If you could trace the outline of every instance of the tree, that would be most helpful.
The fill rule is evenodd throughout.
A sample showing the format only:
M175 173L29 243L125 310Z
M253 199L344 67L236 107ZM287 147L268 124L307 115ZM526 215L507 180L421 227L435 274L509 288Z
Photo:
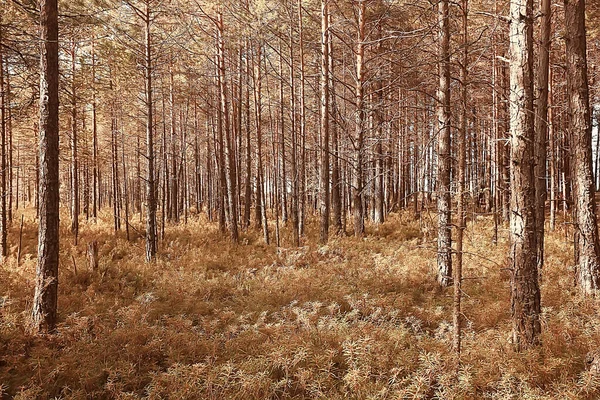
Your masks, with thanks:
M448 0L441 0L438 4L438 37L439 43L438 54L439 60L438 64L439 82L437 94L437 120L438 142L437 201L438 223L438 253L437 257L438 271L437 281L442 286L449 286L452 281L452 259L451 254L452 250L451 229L451 199L450 186L452 161L450 131L451 126L450 111L450 74L449 45L450 41L449 20L449 7Z
M585 294L593 294L600 286L600 249L598 241L598 232L595 201L595 195L592 162L591 125L587 68L585 16L585 0L565 0L566 62L568 107L570 118L569 132L570 136L574 177L573 181L576 230L576 246L577 280L581 291Z
M462 14L462 48L460 66L460 93L461 97L458 129L457 174L458 185L457 190L458 194L457 209L458 228L456 238L456 260L453 271L454 293L453 327L454 327L453 338L454 349L458 356L460 356L462 343L461 342L462 314L461 310L462 292L463 243L464 233L466 225L466 137L468 121L467 120L468 98L468 54L469 50L468 37L468 0L462 0L461 4Z
M551 7L550 0L542 0L540 10L542 17L540 22L541 30L541 35L539 49L539 59L537 73L537 86L538 94L536 98L535 139L535 167L534 172L535 176L536 208L537 257L538 263L538 271L542 268L544 261L544 239L545 217L545 204L547 195L546 188L546 145L548 133L548 84L549 70L551 18Z
M71 167L71 231L73 235L74 244L77 245L79 230L79 215L80 211L79 192L79 170L78 147L78 132L77 128L78 124L77 105L76 67L76 62L77 48L74 35L71 39L71 81Z
M354 147L356 158L354 169L354 177L352 191L353 205L354 233L357 238L363 236L365 231L364 220L363 195L363 170L364 148L364 128L366 116L364 102L364 60L366 9L366 0L359 0L357 5L358 9L356 51L356 56L355 97L355 142Z
M154 137L153 126L154 122L153 117L153 91L152 76L153 72L152 55L151 25L153 20L151 9L151 0L146 0L144 6L144 10L136 9L136 12L142 17L144 30L144 45L145 55L144 60L146 120L146 157L147 165L146 188L146 261L149 262L153 260L156 254L157 249L156 238L156 212L157 208L156 199L156 192L154 170Z
M0 262L3 262L8 255L7 234L7 203L6 178L7 174L6 151L7 121L7 98L4 74L3 41L3 29L0 24L0 189L1 193L0 198Z
M534 148L533 79L533 9L532 0L511 0L510 7L510 136L511 150L510 170L511 194L510 231L511 247L510 251L511 265L511 312L513 323L513 342L518 350L537 344L541 330L540 319L540 291L538 286L535 205Z
M321 64L320 87L321 100L320 107L321 150L320 161L320 209L321 213L320 236L319 240L321 244L326 244L328 240L330 212L330 194L329 183L330 179L329 150L329 104L330 100L329 91L329 45L328 41L329 31L328 0L321 0Z
M57 0L40 0L40 36L41 46L40 69L40 79L39 166L39 215L38 260L36 272L36 285L33 306L33 331L53 333L55 329L57 320L58 272L59 256L59 95L58 91L59 77L58 42L58 11Z

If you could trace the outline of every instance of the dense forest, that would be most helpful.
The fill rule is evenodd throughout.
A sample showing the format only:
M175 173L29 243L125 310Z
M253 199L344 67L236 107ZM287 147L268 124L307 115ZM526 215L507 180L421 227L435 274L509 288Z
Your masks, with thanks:
M600 251L596 191L600 189L600 2L589 0L509 0L0 0L0 397L10 399L593 399L600 398Z

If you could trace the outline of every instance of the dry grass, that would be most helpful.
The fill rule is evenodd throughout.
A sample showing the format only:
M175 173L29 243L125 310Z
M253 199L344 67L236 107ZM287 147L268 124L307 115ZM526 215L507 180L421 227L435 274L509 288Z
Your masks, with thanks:
M73 247L65 223L62 236L58 335L38 338L27 333L35 267L36 231L32 215L27 213L22 265L10 259L0 271L0 355L0 381L5 398L118 399L436 399L593 399L600 396L600 378L586 372L585 355L600 343L600 308L596 300L580 298L573 287L569 246L562 231L549 234L547 241L547 259L542 286L544 346L518 355L510 346L509 295L506 270L507 232L501 229L499 244L491 243L492 225L489 219L481 219L467 230L464 309L466 318L463 364L457 379L451 368L453 360L450 348L452 290L442 291L435 286L433 243L421 236L418 222L405 215L393 215L381 228L369 227L370 235L364 239L333 238L327 247L316 247L316 226L310 225L306 246L298 249L264 246L259 231L243 234L245 245L233 246L204 220L193 220L186 226L170 226L155 266L143 263L143 242L139 237L127 243L122 234L113 235L108 215L97 224L83 222L80 245ZM85 246L90 239L100 241L100 271L96 274L86 269ZM10 231L10 243L17 243L18 225ZM75 275L71 256L79 269Z

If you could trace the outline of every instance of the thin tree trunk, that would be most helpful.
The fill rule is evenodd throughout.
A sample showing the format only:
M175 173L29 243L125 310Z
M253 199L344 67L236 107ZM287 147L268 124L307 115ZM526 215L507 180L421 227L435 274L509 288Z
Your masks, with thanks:
M74 245L77 245L79 230L79 174L78 157L77 106L77 89L75 80L76 68L76 48L75 39L72 37L71 48L71 71L72 75L71 90L71 121L72 125L71 130L71 187L72 191L71 196L71 232L73 235Z
M456 238L456 260L453 273L454 290L453 319L453 340L454 350L457 355L457 367L459 367L462 341L461 333L462 325L462 313L461 309L462 293L463 242L464 232L466 228L466 154L466 143L468 96L468 54L469 50L468 33L468 0L462 0L462 59L460 65L460 93L461 99L459 121L457 162L458 196L457 212L458 226Z
M4 72L3 43L3 29L0 24L0 193L0 262L4 263L5 259L8 255L7 234L7 203L6 186L7 174L6 151L6 109L7 111Z
M305 73L304 52L302 0L298 0L299 42L299 47L300 97L300 126L299 130L301 154L300 158L299 185L299 218L298 225L299 235L302 236L305 230L306 210L306 113L305 90Z
M92 198L92 215L96 223L98 208L99 210L98 198L99 192L98 188L99 184L98 169L98 149L97 126L96 96L96 89L95 85L96 81L96 71L95 48L95 39L93 36L92 41L92 137L93 169Z
M321 152L320 159L321 163L320 168L320 209L321 215L319 243L326 244L328 240L330 211L330 192L329 183L330 179L329 150L329 55L328 37L329 33L328 0L321 0L321 59L320 94L321 98L320 107Z
M358 10L357 42L356 47L356 75L355 98L356 107L355 126L355 148L356 158L354 172L353 189L352 187L353 206L354 232L356 237L360 237L364 235L365 230L364 221L363 194L363 168L364 146L364 126L366 117L364 106L364 61L366 0L358 0Z
M153 91L152 80L153 66L152 62L151 21L151 15L150 6L147 1L145 9L144 23L145 35L145 63L144 67L145 77L145 85L147 114L146 127L146 154L147 166L146 189L146 201L147 205L146 216L146 261L149 262L153 261L156 255L156 196L154 170L154 143L153 120Z
M223 16L220 10L217 16L218 62L218 66L220 93L220 103L222 118L222 133L225 137L226 145L226 152L228 172L226 178L226 187L229 216L229 225L231 240L235 243L239 242L238 225L237 196L237 179L235 173L235 158L233 146L233 140L231 136L229 106L227 95L227 91L225 63L224 27ZM225 162L221 163L225 168Z
M438 253L437 257L438 271L438 283L442 286L449 286L452 282L452 260L451 255L452 251L451 228L451 203L450 182L452 157L451 153L450 124L450 82L449 41L450 43L448 0L442 0L438 3L439 49L439 84L437 96L438 103L437 108L438 152L437 193L438 230Z
M540 11L542 15L541 22L541 37L539 49L539 60L537 74L537 88L538 92L536 100L535 129L535 146L534 150L535 162L534 172L535 176L536 208L536 235L538 271L540 271L544 263L544 240L545 218L545 204L547 196L546 185L546 168L547 150L546 150L548 130L548 99L549 67L551 23L551 0L541 0Z

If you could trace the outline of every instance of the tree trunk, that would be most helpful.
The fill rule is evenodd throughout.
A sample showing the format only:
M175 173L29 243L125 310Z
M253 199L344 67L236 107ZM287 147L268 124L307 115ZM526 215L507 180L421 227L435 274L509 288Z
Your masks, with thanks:
M513 323L513 342L517 350L538 344L541 328L539 316L540 312L540 294L538 281L535 213L534 140L533 88L533 11L532 0L511 0L510 15L510 117L511 149L510 171L511 191L510 233L511 241L510 257L512 262L511 271L511 312Z
M92 143L93 162L92 193L92 214L95 223L97 218L97 212L99 208L98 199L99 192L98 188L99 184L98 173L98 149L97 126L96 97L96 89L95 85L96 81L95 44L94 37L92 40Z
M439 49L439 82L437 98L438 162L437 187L438 237L438 253L437 257L438 271L438 283L442 286L449 286L452 282L452 274L451 255L452 251L451 230L451 202L450 183L452 156L451 152L450 129L451 125L450 114L450 78L449 41L450 43L448 0L443 0L438 3Z
M329 152L329 54L328 37L329 33L328 0L321 0L321 65L320 88L321 101L320 106L321 110L320 117L321 138L320 193L320 206L321 218L319 243L326 244L328 240L330 209L330 196L329 183L330 179Z
M300 125L299 129L300 141L300 153L299 184L299 213L298 228L300 236L304 234L305 221L306 217L306 119L305 84L304 42L303 39L302 0L298 0L299 42L299 56L300 102Z
M152 63L151 22L151 17L150 6L146 2L144 23L145 33L145 63L144 67L145 77L145 85L147 114L146 125L146 154L147 166L146 189L146 200L147 204L146 217L146 261L149 262L153 261L156 255L156 195L154 173L154 152L153 111L153 94L152 77L153 67Z
M58 13L57 0L40 0L40 32L41 46L40 69L40 93L39 172L39 213L38 260L36 272L36 284L33 305L33 329L40 333L47 332L51 333L55 331L57 319L58 271L59 257L59 103L58 22Z
M0 192L1 190L0 199L0 262L4 263L5 259L8 255L7 236L7 208L6 183L7 178L6 151L6 114L7 106L4 75L3 40L2 26L0 26Z
M539 48L539 60L537 74L537 90L535 122L535 147L534 151L535 161L534 173L535 177L536 207L536 234L538 271L540 271L544 263L544 240L545 218L545 204L547 196L546 185L546 166L547 152L546 148L548 131L548 86L550 46L551 22L551 0L541 0L540 11L542 15L541 22L541 38Z
M573 171L574 201L576 216L576 228L578 236L576 252L578 256L577 279L581 291L585 294L593 294L599 288L600 280L600 249L598 241L598 233L595 203L595 194L592 167L591 126L587 70L585 17L585 0L565 0L566 56L567 93L568 97L572 162Z
M453 340L454 350L457 355L457 368L459 366L462 340L461 334L462 324L462 314L461 310L462 292L463 243L464 231L466 227L466 142L468 98L468 54L469 50L468 31L468 0L462 0L462 59L460 65L460 93L461 99L459 121L457 163L457 174L458 184L457 191L458 197L457 212L458 226L456 238L456 261L453 272L454 291L453 318Z
M220 103L222 119L222 134L224 134L226 143L227 172L226 179L226 188L229 216L229 227L231 239L234 243L238 243L239 239L238 228L237 193L237 181L235 169L235 158L233 146L233 140L231 136L229 106L227 95L226 70L225 62L224 27L223 16L220 10L217 16L218 60L218 67L220 91ZM224 161L222 166L225 167Z
M72 191L71 196L71 232L73 235L74 245L77 245L78 240L79 228L79 174L78 157L77 106L77 89L75 80L76 66L76 48L75 39L72 37L71 48L71 71L72 75L71 90L71 121L72 125L71 130L71 187Z
M356 109L355 124L355 149L356 157L352 192L353 202L354 232L355 236L359 237L363 236L365 231L364 220L363 195L363 168L364 146L364 126L365 122L364 95L364 55L366 0L358 0L358 16L356 58L356 75L355 98Z

